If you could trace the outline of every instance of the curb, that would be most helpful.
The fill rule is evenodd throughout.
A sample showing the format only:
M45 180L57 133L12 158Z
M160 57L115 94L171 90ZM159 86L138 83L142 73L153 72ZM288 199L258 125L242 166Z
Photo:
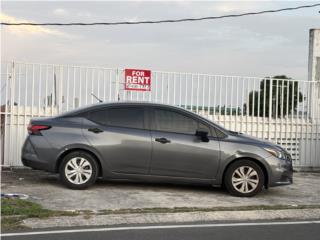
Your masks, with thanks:
M226 211L204 212L193 212L171 213L155 213L133 214L119 214L97 215L64 216L60 217L53 217L45 219L31 218L23 220L23 224L27 227L32 229L60 227L92 226L107 226L133 224L148 224L171 223L209 222L230 221L240 221L283 220L309 220L320 219L320 208L318 209L303 209L269 210L241 211Z

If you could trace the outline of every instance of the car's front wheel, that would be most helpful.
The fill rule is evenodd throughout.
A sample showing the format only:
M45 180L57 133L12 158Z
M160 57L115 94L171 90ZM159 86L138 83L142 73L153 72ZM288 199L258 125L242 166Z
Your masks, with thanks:
M250 197L255 195L263 189L265 177L263 171L259 165L252 161L248 160L240 160L231 164L228 168L225 174L224 179L224 184L229 193L235 196L244 197Z
M98 173L98 167L95 159L89 154L85 152L80 151L76 151L68 154L64 157L61 164L59 169L61 181L68 187L74 189L84 189L90 186L96 181Z

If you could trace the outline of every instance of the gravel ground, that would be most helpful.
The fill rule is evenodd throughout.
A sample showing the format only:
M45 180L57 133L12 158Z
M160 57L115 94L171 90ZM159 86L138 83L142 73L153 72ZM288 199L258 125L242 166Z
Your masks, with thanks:
M239 198L231 196L226 192L220 188L215 188L208 186L194 186L148 183L98 181L95 185L86 190L71 190L66 188L60 183L57 175L47 173L28 169L15 169L13 170L2 170L1 174L2 179L1 183L2 193L20 193L29 195L29 199L41 204L43 207L55 210L89 210L93 211L107 209L136 208L150 208L197 207L229 207L263 205L305 205L320 204L320 173L294 173L294 184L286 186L271 188L252 198Z

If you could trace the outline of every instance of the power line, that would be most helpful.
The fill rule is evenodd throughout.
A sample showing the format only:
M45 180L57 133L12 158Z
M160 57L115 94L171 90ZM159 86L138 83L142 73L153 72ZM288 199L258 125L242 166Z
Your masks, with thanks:
M101 22L83 23L79 22L65 23L39 23L23 22L17 23L1 22L0 25L13 26L21 26L25 25L34 26L80 26L103 25L127 25L150 24L170 23L189 22L194 21L213 20L225 18L233 18L246 16L280 12L296 10L306 8L311 8L315 7L320 6L320 3L310 5L304 5L295 7L278 9L274 10L269 10L254 12L250 12L238 14L234 14L218 16L213 16L197 18L174 19L161 20L151 21L135 21L129 22L131 21L115 22Z

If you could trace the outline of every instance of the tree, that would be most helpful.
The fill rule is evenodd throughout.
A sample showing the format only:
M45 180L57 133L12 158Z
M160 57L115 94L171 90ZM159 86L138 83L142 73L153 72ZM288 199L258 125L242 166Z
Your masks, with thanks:
M244 112L251 116L258 116L262 117L264 116L268 117L271 109L271 115L273 118L278 117L283 117L294 113L297 109L298 103L303 101L303 94L299 91L298 86L299 88L298 81L289 78L285 75L279 75L272 78L267 77L260 82L259 91L250 91L248 98L248 110L247 107L247 102L244 106ZM272 94L272 98L270 99L270 83L272 88L271 90ZM271 104L272 108L270 108L270 100Z

